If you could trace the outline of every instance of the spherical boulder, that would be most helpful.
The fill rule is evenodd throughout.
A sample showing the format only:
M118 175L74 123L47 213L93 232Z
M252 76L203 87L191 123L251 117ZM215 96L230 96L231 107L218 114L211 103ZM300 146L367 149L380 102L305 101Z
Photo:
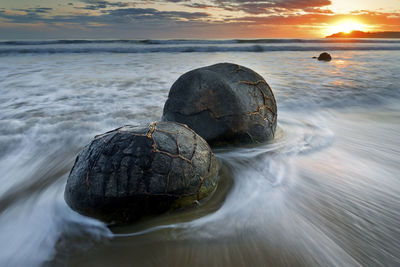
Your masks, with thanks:
M324 52L320 54L318 58L318 60L323 61L331 61L332 59L331 55L329 53L325 52Z
M72 209L84 215L96 218L109 223L128 223L147 215L159 214L174 209L189 206L204 198L214 190L217 184L218 162L206 141L185 125L172 122L155 122L147 126L125 126L95 137L93 141L80 152L71 171L67 181L64 196L67 203Z
M277 121L277 111L276 102L272 90L264 79L258 74L252 70L239 65L228 63L221 63L189 71L182 75L171 87L168 98L165 104L162 117L162 121L174 121L186 124L206 140L213 146L231 144L239 144L263 142L274 138Z

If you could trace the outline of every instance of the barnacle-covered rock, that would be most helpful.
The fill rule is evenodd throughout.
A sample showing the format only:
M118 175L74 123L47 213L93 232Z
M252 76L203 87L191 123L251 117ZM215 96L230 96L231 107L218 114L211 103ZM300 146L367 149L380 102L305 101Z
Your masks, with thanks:
M95 139L80 152L68 178L65 193L65 200L70 207L81 214L97 218L106 222L125 223L133 221L145 215L158 214L170 210L191 205L207 196L215 189L217 184L218 162L206 141L185 125L172 122L155 122L145 127L131 126L125 126L95 137Z

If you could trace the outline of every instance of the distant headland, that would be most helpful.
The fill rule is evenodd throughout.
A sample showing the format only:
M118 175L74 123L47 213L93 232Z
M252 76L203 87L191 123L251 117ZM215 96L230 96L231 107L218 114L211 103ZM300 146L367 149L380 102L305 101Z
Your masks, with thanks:
M326 36L326 38L400 38L400 32L388 32L390 31L382 32L369 32L357 31L353 31L349 33L342 32L336 33L329 36Z

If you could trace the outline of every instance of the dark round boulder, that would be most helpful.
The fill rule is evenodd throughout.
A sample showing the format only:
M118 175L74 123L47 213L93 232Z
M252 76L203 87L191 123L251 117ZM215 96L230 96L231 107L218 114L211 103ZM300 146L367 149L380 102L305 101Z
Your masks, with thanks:
M274 137L277 121L277 111L276 102L272 90L264 79L258 74L252 70L239 65L227 63L221 63L189 71L182 75L171 87L168 98L165 104L162 117L162 121L174 121L186 124L214 146L219 145L254 143L267 141Z
M64 197L68 205L74 210L82 214L99 219L106 222L123 223L131 222L145 215L159 214L174 209L189 206L204 198L214 190L217 184L218 162L206 141L185 125L171 122L155 122L145 127L131 126L125 126L98 136L79 153L67 181Z
M324 52L320 54L318 58L318 60L323 61L331 61L332 59L331 55L329 53L325 52Z

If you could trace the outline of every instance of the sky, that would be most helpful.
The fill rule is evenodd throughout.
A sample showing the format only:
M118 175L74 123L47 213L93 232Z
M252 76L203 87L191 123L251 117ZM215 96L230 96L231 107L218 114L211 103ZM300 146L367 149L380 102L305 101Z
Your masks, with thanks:
M341 31L361 30L366 31L400 31L400 0L202 0L198 1L186 0L142 0L136 1L118 0L1 0L0 7L0 39L5 40L38 39L157 39L178 38L217 39L240 38L320 38Z

